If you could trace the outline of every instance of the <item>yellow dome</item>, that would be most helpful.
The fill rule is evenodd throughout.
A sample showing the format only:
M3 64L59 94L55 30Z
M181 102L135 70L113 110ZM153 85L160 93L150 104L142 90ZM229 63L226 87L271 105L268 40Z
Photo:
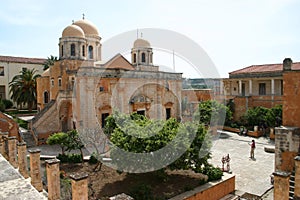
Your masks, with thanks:
M73 24L69 26L68 26L64 29L62 33L62 37L84 37L84 31L78 26Z
M142 47L145 47L150 48L151 47L150 43L146 40L142 39L138 38L140 39L135 40L134 45L133 44L134 48Z
M84 32L85 35L90 35L99 36L99 34L96 26L87 20L85 19L81 20L79 20L74 23L74 25L76 25L80 27Z

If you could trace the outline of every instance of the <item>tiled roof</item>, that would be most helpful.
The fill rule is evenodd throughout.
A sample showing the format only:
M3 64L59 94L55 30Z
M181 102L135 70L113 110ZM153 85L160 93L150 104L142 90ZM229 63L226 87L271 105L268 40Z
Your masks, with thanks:
M254 65L237 70L229 73L231 75L237 74L252 73L257 73L274 72L279 72L283 70L283 64L281 63L279 64L270 64L258 65ZM296 62L292 64L292 70L300 70L300 62Z
M0 56L0 62L7 62L18 63L35 64L44 64L44 62L48 59L38 58L31 58L21 57L5 56Z

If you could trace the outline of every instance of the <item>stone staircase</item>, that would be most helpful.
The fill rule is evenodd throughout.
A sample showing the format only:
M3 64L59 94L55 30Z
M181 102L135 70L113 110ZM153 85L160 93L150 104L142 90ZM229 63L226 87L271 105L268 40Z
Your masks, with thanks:
M28 147L32 147L36 146L35 140L30 132L31 131L22 131L21 138L22 136L23 141L27 142L26 143L27 149Z
M295 183L295 172L292 172L291 176L290 174L290 180L289 181L290 185L289 192L289 199L292 200L294 199L294 195Z

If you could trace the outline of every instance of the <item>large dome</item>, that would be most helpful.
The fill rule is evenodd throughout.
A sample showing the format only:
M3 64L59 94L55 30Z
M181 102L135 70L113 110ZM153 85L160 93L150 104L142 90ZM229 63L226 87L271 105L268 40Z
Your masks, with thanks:
M62 37L82 37L86 36L84 34L84 32L79 26L73 24L69 26L68 26L64 29L62 33Z
M133 47L135 48L139 48L143 47L150 48L151 47L150 43L146 40L142 39L138 38L140 39L135 40Z
M76 25L80 27L83 31L85 35L88 35L99 36L99 34L96 26L87 20L85 19L81 20L79 20L74 23L74 25Z

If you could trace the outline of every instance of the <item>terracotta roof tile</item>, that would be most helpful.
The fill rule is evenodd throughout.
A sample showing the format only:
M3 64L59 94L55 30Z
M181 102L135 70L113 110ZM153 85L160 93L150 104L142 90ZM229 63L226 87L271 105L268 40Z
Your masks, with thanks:
M279 64L271 64L255 65L249 66L235 71L228 73L231 75L236 74L253 73L258 73L271 72L275 72L282 71L283 69L283 64L281 63ZM292 70L300 70L300 62L294 62L292 66Z
M44 64L44 62L48 59L38 58L31 58L21 57L5 56L0 56L0 62L9 62L18 63L35 64Z

